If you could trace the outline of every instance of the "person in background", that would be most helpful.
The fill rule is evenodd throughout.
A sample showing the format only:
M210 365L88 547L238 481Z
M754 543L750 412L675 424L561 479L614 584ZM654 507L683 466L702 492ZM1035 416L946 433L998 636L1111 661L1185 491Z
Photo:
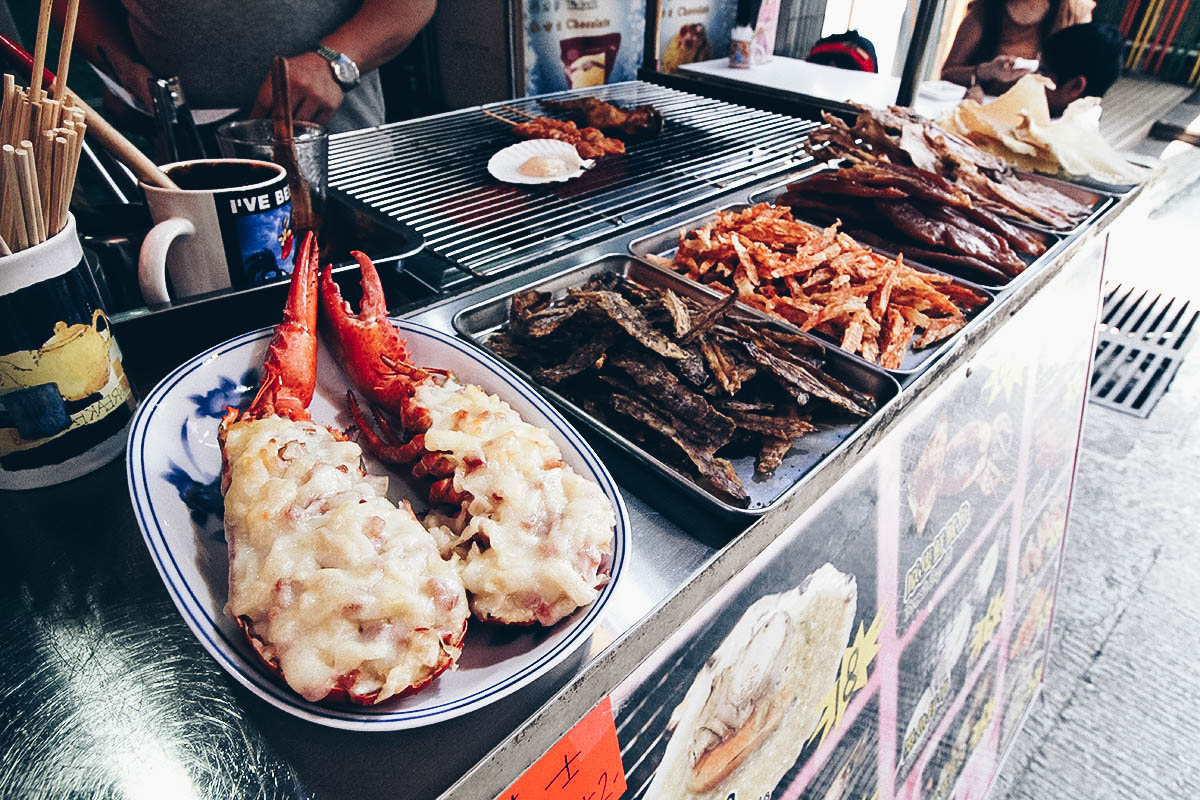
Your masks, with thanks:
M283 55L288 61L293 118L327 125L334 132L383 124L384 104L377 68L402 52L432 17L437 0L140 0L80 0L76 44L92 63L109 74L150 109L147 78L178 76L190 106L199 109L236 108L252 117L270 116L271 97L270 65L275 55ZM65 0L56 0L56 15L65 14Z
M1039 59L1045 42L1056 31L1072 25L1090 22L1096 0L972 0L959 27L941 73L942 79L970 87L978 85L988 94L999 95L1032 69L1019 68L1015 59Z
M1039 72L1055 82L1056 88L1046 92L1051 114L1057 118L1071 102L1085 96L1102 97L1120 75L1123 40L1115 27L1096 23L1086 23L1065 28L1052 35L1046 42L1042 53Z

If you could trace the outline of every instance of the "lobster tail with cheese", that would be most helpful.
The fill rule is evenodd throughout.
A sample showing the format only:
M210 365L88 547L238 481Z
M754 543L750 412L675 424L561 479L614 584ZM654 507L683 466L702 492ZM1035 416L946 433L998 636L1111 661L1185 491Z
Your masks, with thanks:
M375 409L378 434L351 393L348 406L366 447L382 460L413 465L414 476L432 480L428 499L436 509L424 522L438 539L442 554L457 565L476 617L489 622L551 625L595 600L610 575L616 513L599 486L563 463L561 451L545 431L527 422L502 399L443 370L413 365L398 331L387 318L379 277L366 255L354 253L362 271L363 305L357 316L344 301L328 267L322 272L320 289L329 342L353 382ZM399 433L388 423L388 412L399 422Z
M226 535L229 549L229 598L225 612L235 619L263 661L305 699L376 703L426 685L457 660L469 615L465 591L454 567L443 560L433 539L406 504L399 507L386 498L387 479L365 475L360 447L337 430L312 422L307 409L315 388L318 263L315 237L308 235L298 257L283 322L276 328L264 361L260 388L248 410L229 410L220 426Z

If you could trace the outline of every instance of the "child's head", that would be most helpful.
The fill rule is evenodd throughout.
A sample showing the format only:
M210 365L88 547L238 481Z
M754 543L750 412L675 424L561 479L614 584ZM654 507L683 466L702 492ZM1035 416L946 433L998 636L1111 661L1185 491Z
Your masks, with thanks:
M1095 23L1085 23L1064 28L1051 35L1042 47L1040 72L1055 81L1056 89L1046 92L1051 113L1057 117L1073 101L1084 96L1102 96L1120 75L1123 40L1113 26Z

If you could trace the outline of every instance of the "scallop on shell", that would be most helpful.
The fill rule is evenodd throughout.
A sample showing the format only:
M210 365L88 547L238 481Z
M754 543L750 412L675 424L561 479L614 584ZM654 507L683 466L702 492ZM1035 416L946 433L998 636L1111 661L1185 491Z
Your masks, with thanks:
M551 139L535 139L521 142L497 152L488 162L488 170L494 178L504 182L518 184L540 184L565 181L581 176L584 170L593 167L596 161L581 158L573 145L562 141ZM566 165L564 171L558 174L542 176L525 174L520 167L534 158L557 160Z

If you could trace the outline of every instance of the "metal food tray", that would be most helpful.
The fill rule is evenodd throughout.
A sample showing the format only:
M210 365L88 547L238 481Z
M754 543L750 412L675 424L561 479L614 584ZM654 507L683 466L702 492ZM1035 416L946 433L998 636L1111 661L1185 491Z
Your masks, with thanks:
M965 278L952 271L950 265L932 266L922 261L905 256L905 262L917 268L952 276L969 285L981 287L993 293L1002 291L1026 274L1033 264L1054 250L1064 240L1063 235L1043 227L1019 223L1007 220L1012 225L1029 229L1051 238L1045 252L1039 256L1016 253L1026 266L1022 273L1009 279L1003 283L987 283ZM750 197L751 203L768 202L774 205L779 197L788 186L803 182L816 173L809 174L776 184L760 191ZM903 243L898 243L896 248L868 245L872 249L881 254L894 258L903 250ZM803 209L793 209L793 215L798 219L818 225Z
M974 311L967 314L968 323L963 329L930 347L919 350L907 349L899 367L893 369L881 367L866 361L856 354L847 354L861 362L906 378L924 369L925 365L952 344L962 331L970 328L975 320L994 300L995 295L991 288L964 279L944 271L905 259L906 264L918 270L948 276L955 284L966 287L986 297L984 304ZM751 204L734 204L719 208L633 241L630 245L630 253L641 258L651 255L666 257L673 257L680 236L709 222L720 211L739 211L749 208ZM801 332L795 324L748 305L740 303L741 307L763 319L770 320L793 332ZM842 352L839 341L821 332L806 332ZM681 273L672 273L692 285L703 286ZM894 258L895 254L879 248L871 247L875 252Z
M1092 209L1090 215L1068 231L1061 231L1034 223L1012 223L1026 228L1064 237L1072 236L1091 224L1116 200L1113 196L1084 186L1057 178L1030 172L1017 171L1017 175L1023 179L1044 184Z
M1136 183L1110 183L1084 175L1077 175L1062 173L1049 177L1087 189L1119 198L1124 196L1153 178L1153 173L1143 181ZM1126 160L1134 165L1152 170L1158 170L1163 166L1161 160L1138 154L1122 153Z
M716 300L721 294L671 273L625 255L611 254L546 279L531 283L464 309L455 315L451 324L460 335L482 347L517 372L572 417L596 431L625 453L643 462L686 493L730 515L759 516L780 505L818 464L844 446L868 419L819 424L818 430L799 439L772 476L764 479L755 477L755 456L751 454L729 459L751 498L747 507L738 506L699 485L687 474L663 460L555 390L548 387L488 347L488 339L507 325L511 298L522 291L535 290L552 293L556 299L600 273L614 273L646 286L668 288L682 296ZM817 345L825 348L825 370L833 377L876 399L877 411L901 391L898 382L884 371L806 334ZM792 333L791 326L779 325Z

